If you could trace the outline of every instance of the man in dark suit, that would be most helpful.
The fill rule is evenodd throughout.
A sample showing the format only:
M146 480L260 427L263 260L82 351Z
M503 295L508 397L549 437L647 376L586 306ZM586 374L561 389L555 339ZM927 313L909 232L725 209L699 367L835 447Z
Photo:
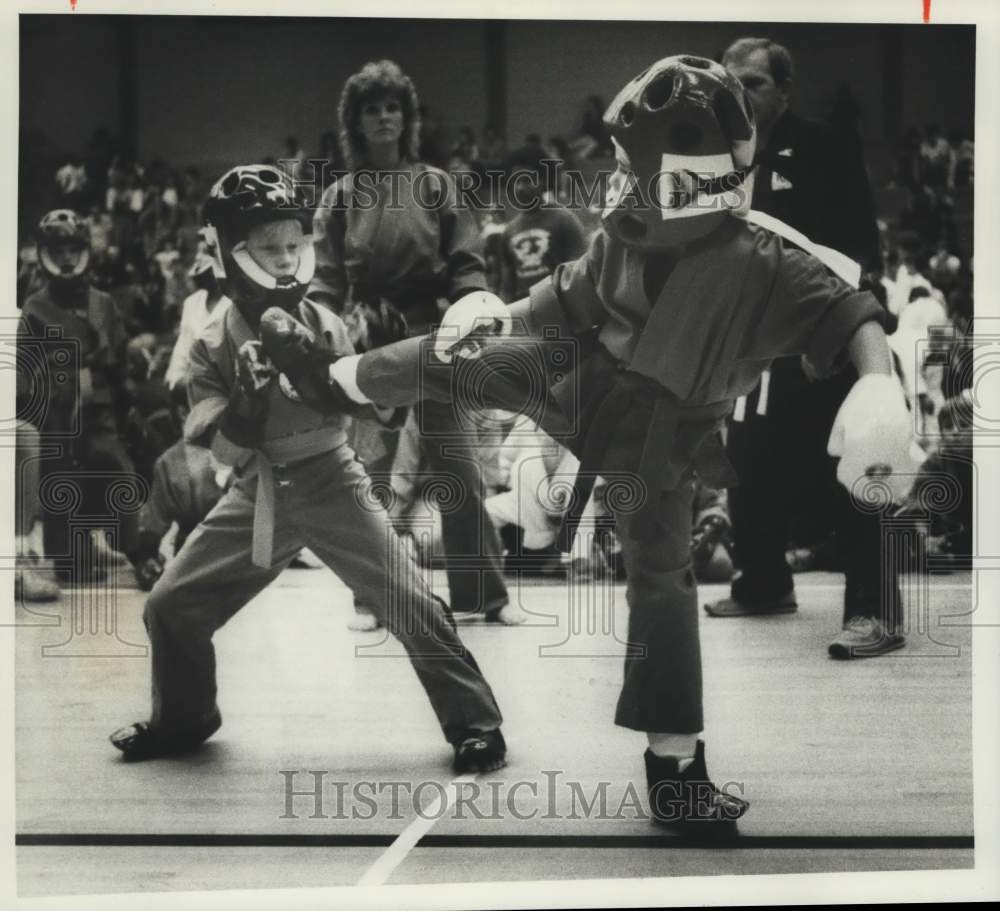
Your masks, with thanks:
M705 606L711 616L723 617L794 612L797 608L792 573L785 556L793 512L804 504L810 512L829 517L838 540L846 574L842 632L828 649L833 658L875 656L902 646L900 597L896 572L883 588L880 516L860 512L836 480L836 463L825 450L833 419L857 377L850 365L831 377L819 377L806 358L777 359L754 392L738 405L730 424L727 448L740 482L728 493L737 564L741 572L732 583L731 597ZM845 253L861 264L863 273L880 265L879 239L872 196L858 138L795 115L788 106L795 72L787 49L767 39L740 38L725 51L722 63L743 83L756 115L759 141L751 207L780 219L812 240Z

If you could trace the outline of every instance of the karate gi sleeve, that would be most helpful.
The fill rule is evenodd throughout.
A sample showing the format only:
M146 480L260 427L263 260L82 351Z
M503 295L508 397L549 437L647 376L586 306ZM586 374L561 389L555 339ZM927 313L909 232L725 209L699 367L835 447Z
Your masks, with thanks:
M847 359L846 345L863 323L874 319L884 326L886 313L872 294L853 288L831 272L817 259L799 250L785 247L766 309L756 324L751 347L751 356L766 359L787 355L806 355L819 374L827 375L841 368Z
M478 225L469 208L457 206L457 193L451 178L441 172L441 204L439 214L440 244L440 255L447 265L449 287L448 298L453 303L469 292L487 288L482 236Z
M315 273L306 294L309 299L322 303L338 314L342 311L347 295L347 279L344 261L345 213L341 204L347 189L341 181L337 181L324 192L313 217L313 243L316 262Z
M555 329L564 337L582 335L603 325L607 318L607 310L597 289L603 262L606 237L602 232L596 235L586 254L574 261L559 265L551 276L537 283L530 289L529 297L511 306L515 333L524 332L533 336L544 337L545 331Z
M198 338L191 349L191 364L188 385L190 411L185 423L184 436L186 440L204 445L210 445L215 456L226 465L240 465L249 458L250 451L234 443L218 430L230 400L231 390L209 353L204 338Z

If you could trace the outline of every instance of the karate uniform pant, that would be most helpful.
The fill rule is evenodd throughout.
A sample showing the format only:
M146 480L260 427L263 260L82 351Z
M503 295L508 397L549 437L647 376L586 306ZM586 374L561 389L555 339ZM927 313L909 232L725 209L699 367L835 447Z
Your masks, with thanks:
M697 592L691 565L690 540L692 523L693 473L690 466L678 466L676 488L659 494L659 528L654 535L632 536L632 513L616 512L615 519L628 579L626 593L629 610L628 644L639 648L638 656L626 658L623 683L615 718L616 724L641 731L672 733L696 733L703 729L701 664ZM442 403L462 393L462 371L468 371L468 386L476 391L475 401L485 407L508 409L522 408L526 397L511 374L502 342L497 343L497 370L491 375L492 353L487 350L477 364L456 363L458 370L435 364L420 347L426 340L413 339L365 354L358 372L362 391L383 405L406 405L416 389ZM553 400L538 419L543 431L556 438L565 438L569 419ZM613 381L606 368L606 360L597 359L579 368L584 398L587 385ZM625 448L633 437L641 437L641 431L634 421L620 432ZM664 453L670 451L673 440L663 440Z
M616 525L627 577L626 597L629 609L628 646L639 646L641 653L625 658L624 679L616 710L615 723L638 731L670 733L698 733L704 728L702 708L702 678L697 590L691 563L692 506L694 493L693 473L685 470L676 490L661 492L658 510L660 527L655 534L633 537L630 515L616 513Z
M452 743L468 732L499 728L502 718L490 688L474 660L449 625L412 559L405 553L383 510L369 490L367 475L350 448L345 447L275 470L274 565L262 569L250 561L257 478L238 481L189 537L175 560L169 564L147 600L144 617L152 648L152 727L167 738L197 739L210 733L218 718L214 633L280 574L303 545L309 547L354 591L360 594L403 645L437 715L446 739ZM286 611L288 623L297 624L293 608ZM308 636L310 631L300 628L289 634Z
M846 579L843 622L855 616L874 616L893 628L901 621L901 597L895 573L883 578L884 569L881 516L860 511L836 479L836 461L825 452L834 417L857 376L850 370L826 380L811 382L803 374L798 357L773 362L765 415L756 414L761 387L748 397L745 421L731 421L726 448L740 483L728 492L735 558L741 574L732 584L732 596L738 600L776 599L794 590L792 572L786 561L790 519L794 511L805 509L825 513L833 526L843 556Z
M485 488L475 432L463 427L450 404L422 400L415 406L421 449L430 476L443 482L444 496L437 501L442 521L442 541L448 581L450 605L455 612L492 612L504 606L509 600L502 574L502 554L499 536L485 507Z

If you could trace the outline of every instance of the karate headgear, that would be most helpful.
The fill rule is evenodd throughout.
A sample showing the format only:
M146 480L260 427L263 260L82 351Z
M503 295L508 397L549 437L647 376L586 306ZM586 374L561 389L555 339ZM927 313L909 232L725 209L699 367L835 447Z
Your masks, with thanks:
M313 276L316 256L310 243L303 246L295 276L278 279L270 275L251 258L246 243L250 230L256 226L283 219L294 219L300 222L304 235L312 234L311 213L298 198L292 179L272 166L246 165L233 168L220 178L211 189L205 208L206 228L203 235L207 248L214 254L216 275L225 294L232 299L254 326L262 313L273 305L292 311L300 302Z
M756 126L752 108L740 82L716 62L694 56L674 56L661 60L634 78L613 101L603 117L627 177L616 176L608 193L603 218L607 230L626 244L651 249L678 244L707 234L721 223L728 212L749 209L751 186L748 182L756 147Z
M82 281L90 262L90 231L86 222L74 211L67 209L57 209L46 214L39 223L37 244L39 260L47 274L57 281L69 284L78 284ZM57 246L68 246L75 247L81 252L75 263L65 269L56 264L51 255L51 249Z

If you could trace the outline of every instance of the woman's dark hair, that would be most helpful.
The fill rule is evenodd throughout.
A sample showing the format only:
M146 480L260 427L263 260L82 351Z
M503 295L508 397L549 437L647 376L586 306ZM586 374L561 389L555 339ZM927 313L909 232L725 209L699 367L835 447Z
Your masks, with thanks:
M388 96L398 98L403 111L404 127L400 142L400 154L405 159L416 161L418 157L420 116L418 96L412 81L394 61L380 60L367 63L345 83L338 106L339 132L340 146L348 170L354 170L363 165L367 155L366 143L360 131L360 112L366 102Z

